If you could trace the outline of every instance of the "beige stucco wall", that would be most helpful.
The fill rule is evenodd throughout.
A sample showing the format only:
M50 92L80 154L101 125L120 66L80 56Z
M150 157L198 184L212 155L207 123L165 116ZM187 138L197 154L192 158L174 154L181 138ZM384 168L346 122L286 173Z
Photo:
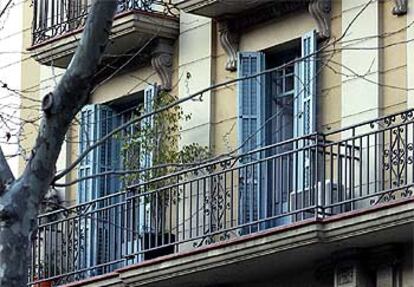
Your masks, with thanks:
M35 109L39 106L38 100L40 99L40 65L26 54L22 54L21 71L21 90L24 97L21 97L21 106L20 115L23 120L34 119L39 116L39 111ZM23 43L23 51L24 51L31 46L32 37L31 33L32 19L32 14L33 8L30 2L23 2L23 22L22 27ZM23 125L21 133L20 144L22 151L30 151L35 139L35 137L37 130L35 125ZM23 153L23 155L19 157L19 163L18 168L20 174L25 166L25 162L28 155L27 153ZM31 107L27 109L24 107Z
M213 65L212 56L212 37L213 33L212 20L204 17L196 16L190 14L182 13L180 19L180 29L178 59L178 68L179 80L178 85L180 98L186 97L198 92L212 84L212 69ZM191 115L191 120L182 123L182 134L181 145L194 143L198 143L203 146L210 147L211 121L211 93L207 92L202 95L202 100L197 99L183 103L182 107L184 112Z
M407 53L407 16L397 17L391 13L395 3L389 0L372 3L358 18L352 25L349 33L345 36L344 41L348 42L342 52L342 125L346 126L360 121L404 110L407 106ZM348 26L358 13L363 9L364 3L353 1L342 2L342 20L343 29Z
M380 45L384 47L382 51L382 72L380 81L384 85L380 88L382 91L382 99L381 104L384 114L394 113L403 110L407 108L407 46L406 42L407 34L406 28L407 22L407 16L397 17L390 13L394 5L394 1L385 1L383 5L381 13L382 23L381 28L383 37L380 41Z
M342 26L344 31L349 27L349 32L343 36L342 65L338 67L338 71L342 74L342 126L347 126L357 122L369 119L374 119L380 115L380 88L374 83L378 83L380 79L380 65L381 61L378 49L365 49L371 47L378 47L379 43L380 23L379 17L381 5L377 0L364 8L365 3L358 0L350 0L348 1L342 1Z
M317 108L318 114L318 130L324 132L330 130L339 128L341 125L341 115L342 103L341 99L342 95L341 80L341 74L331 67L334 65L325 65L325 61L327 64L331 60L339 64L342 62L341 53L337 53L329 54L320 56L322 62L319 73L319 84L318 104ZM331 21L332 36L331 41L334 41L342 35L342 14L340 2L334 1L334 4L332 8ZM335 47L340 48L342 44L338 43Z
M406 75L408 91L407 96L407 106L410 108L414 107L414 52L413 54L414 48L414 25L410 24L414 22L414 9L409 9L406 17L405 25L408 27L406 33L406 38L405 40L407 44L406 50L407 68L407 75ZM408 0L409 7L414 7L414 0Z

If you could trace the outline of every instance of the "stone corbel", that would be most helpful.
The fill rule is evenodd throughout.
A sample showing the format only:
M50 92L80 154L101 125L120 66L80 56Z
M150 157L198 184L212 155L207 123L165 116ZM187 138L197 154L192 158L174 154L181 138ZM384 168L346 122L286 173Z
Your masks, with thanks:
M405 15L408 11L408 0L394 0L395 4L395 5L392 12L393 14L398 16Z
M239 49L239 33L235 32L231 27L229 21L220 21L219 24L220 41L222 46L225 51L227 56L227 60L226 64L225 69L232 72L237 70L237 53Z
M154 49L151 54L151 64L154 69L158 75L161 81L161 90L166 91L171 91L172 87L173 60L173 56L174 52L173 44L171 40L163 39L159 39Z
M318 33L321 39L328 39L331 35L331 9L332 9L331 5L331 0L311 0L309 3L309 11L311 15L315 20L317 24L318 29Z

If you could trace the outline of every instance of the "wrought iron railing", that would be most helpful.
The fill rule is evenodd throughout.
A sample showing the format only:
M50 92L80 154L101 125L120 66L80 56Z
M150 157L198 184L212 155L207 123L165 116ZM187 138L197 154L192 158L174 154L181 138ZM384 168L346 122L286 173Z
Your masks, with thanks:
M35 45L43 42L47 40L66 33L77 30L83 27L85 23L90 7L92 0L33 0L33 12L34 10L32 44ZM171 0L119 0L117 12L118 14L130 11L135 11L152 13L169 17L177 17L177 11L171 3Z
M31 284L48 281L58 284L104 273L115 269L159 256L194 249L204 245L245 235L307 219L319 219L354 210L361 209L411 195L414 181L414 111L410 110L324 134L319 133L266 146L247 153L211 162L153 179L130 187L124 191L66 209L62 209L39 216L39 227L33 236L30 275Z

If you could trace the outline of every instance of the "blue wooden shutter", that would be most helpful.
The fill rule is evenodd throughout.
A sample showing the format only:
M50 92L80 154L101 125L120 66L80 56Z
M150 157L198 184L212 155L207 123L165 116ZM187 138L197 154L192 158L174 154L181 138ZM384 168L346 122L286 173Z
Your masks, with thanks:
M238 140L239 146L242 145L240 152L242 154L260 147L263 142L263 133L261 128L262 120L262 111L264 107L263 103L264 99L263 95L265 90L263 76L259 76L241 81L238 85ZM262 207L263 205L265 192L261 190L261 174L259 166L255 165L248 168L243 168L240 170L239 189L239 220L242 224L257 220L264 211ZM238 77L241 78L261 72L264 68L265 61L263 53L258 52L244 53L239 53ZM242 164L254 161L259 158L259 154L254 155L242 158Z
M81 238L80 244L84 246L89 246L89 248L78 250L78 268L86 268L96 264L96 247L97 225L95 221L90 218L79 219L80 230L81 234L77 235ZM80 115L79 138L79 154L83 153L88 147L96 141L97 135L96 121L97 107L96 105L87 105L81 110ZM78 199L78 203L86 203L96 198L96 193L98 180L95 178L91 178L79 182L77 195ZM96 149L87 154L80 163L78 171L78 177L81 178L91 176L97 173L96 154Z
M156 84L150 85L144 90L144 114L150 113L154 111L154 101L156 97L158 92L157 85ZM151 224L150 223L151 218L150 209L151 207L149 202L142 202L141 204L140 213L142 225L139 230L147 230ZM141 168L151 168L153 165L153 150L146 150L141 157L142 162L141 163ZM151 129L155 129L154 122L154 116L149 116L151 117L145 118L142 122L143 126ZM151 176L151 172L147 173L152 177ZM146 214L144 217L144 212Z
M98 224L97 245L98 250L97 255L97 263L99 264L116 259L116 254L118 246L114 246L113 243L115 239L115 228L107 223L116 224L116 215L115 208L111 206L111 212L98 214L102 216L102 222L108 224ZM103 173L118 169L119 164L118 160L120 155L119 146L114 138L110 138L96 149L97 165L97 173ZM98 140L109 134L116 126L118 122L118 116L110 107L103 105L97 105L96 116L97 140ZM119 178L109 175L97 177L97 187L98 187L96 195L99 198L117 192L120 185ZM99 205L99 208L116 203L112 200ZM104 270L108 271L111 269L106 269Z
M82 110L80 114L79 143L79 152L82 153L90 145L109 133L115 128L117 121L114 113L109 107L101 105L87 105ZM81 161L78 171L78 175L80 178L116 169L118 165L118 148L114 139L110 139L92 151ZM119 184L118 180L109 176L98 177L80 182L78 186L78 202L83 203L115 192Z
M89 145L93 144L95 137L95 131L93 123L93 120L95 112L95 105L86 105L80 113L79 140L79 154L83 153ZM96 166L95 162L94 152L89 152L79 164L78 175L79 178L87 177L92 175L96 173L95 166ZM92 192L94 188L93 184L96 182L92 179L88 179L78 183L78 191L77 193L78 203L82 203L87 202L93 199Z
M307 57L302 61L301 78L304 86L303 99L302 97L303 105L303 135L307 135L312 133L316 131L316 86L317 82L316 75L316 66L317 66L315 53L317 49L316 33L317 32L313 31L306 34L302 37L302 57Z
M295 69L295 73L300 76L296 79L295 86L296 91L295 96L295 110L294 137L300 137L314 133L316 130L316 98L317 84L316 69L317 65L315 53L317 49L316 31L312 31L303 35L301 43L302 56L303 60L296 64ZM296 154L298 167L297 170L297 186L294 187L295 190L299 190L308 189L310 186L311 170L310 165L311 155L309 150L306 149ZM305 141L300 141L298 147L300 147L307 143Z
M85 151L89 145L93 144L114 129L116 125L116 118L114 113L109 107L102 105L87 105L82 110L80 114L79 143L79 152L81 153ZM82 231L84 234L85 245L90 247L82 253L83 258L79 261L83 268L98 264L108 260L110 256L114 256L108 253L110 241L115 236L109 232L108 224L98 224L99 219L98 214L80 222ZM105 143L94 149L81 161L78 172L80 178L97 174L116 169L118 164L118 145L116 145L114 139L109 139ZM100 176L82 181L78 185L78 203L84 203L115 192L119 186L119 179L109 176ZM101 203L99 206L93 206L93 208L98 208L103 207ZM114 219L105 218L102 222Z
M154 100L158 91L157 90L157 86L155 85L149 85L144 91L144 114L148 113L153 112L154 106ZM153 156L153 152L151 151L144 151L144 152L140 158L141 158L140 167L143 168L149 168L152 166ZM142 120L141 125L141 127L154 128L154 116L151 116L146 118Z
M119 154L120 156L119 146L114 138L111 138L107 140L96 149L97 163L97 172L102 173L118 169L119 163ZM118 124L118 117L114 111L110 107L103 105L97 105L96 119L97 125L97 140L98 140L110 133ZM98 178L98 190L96 195L98 198L107 195L114 193L119 189L120 183L117 177L111 176L106 176Z

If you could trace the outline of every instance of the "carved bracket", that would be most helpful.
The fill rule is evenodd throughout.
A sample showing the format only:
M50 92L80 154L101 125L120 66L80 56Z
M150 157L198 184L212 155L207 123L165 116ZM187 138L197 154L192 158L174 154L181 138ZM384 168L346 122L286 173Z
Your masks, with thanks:
M161 81L161 90L167 91L171 91L172 87L173 60L174 49L172 41L165 39L159 39L157 44L151 54L151 64L154 69L158 75Z
M394 7L392 12L393 14L398 16L405 15L408 11L408 0L394 0L395 4L395 7Z
M239 34L232 29L231 28L229 21L224 21L219 23L220 42L227 55L227 60L226 64L225 69L229 71L237 71L237 53L239 49Z
M326 39L330 37L331 35L331 26L330 28L331 22L331 13L332 5L331 0L311 0L309 3L309 11L312 16L315 20L317 24L318 28L318 32L321 39Z
M330 37L331 33L331 18L332 0L302 0L298 1L275 1L274 4L265 6L257 10L239 15L240 17L229 18L229 17L218 19L219 26L220 42L227 56L227 60L225 69L229 71L237 71L237 53L239 49L240 35L239 31L243 31L247 28L253 25L284 16L290 13L304 9L308 7L310 13L317 23L319 35L322 39L326 39Z

